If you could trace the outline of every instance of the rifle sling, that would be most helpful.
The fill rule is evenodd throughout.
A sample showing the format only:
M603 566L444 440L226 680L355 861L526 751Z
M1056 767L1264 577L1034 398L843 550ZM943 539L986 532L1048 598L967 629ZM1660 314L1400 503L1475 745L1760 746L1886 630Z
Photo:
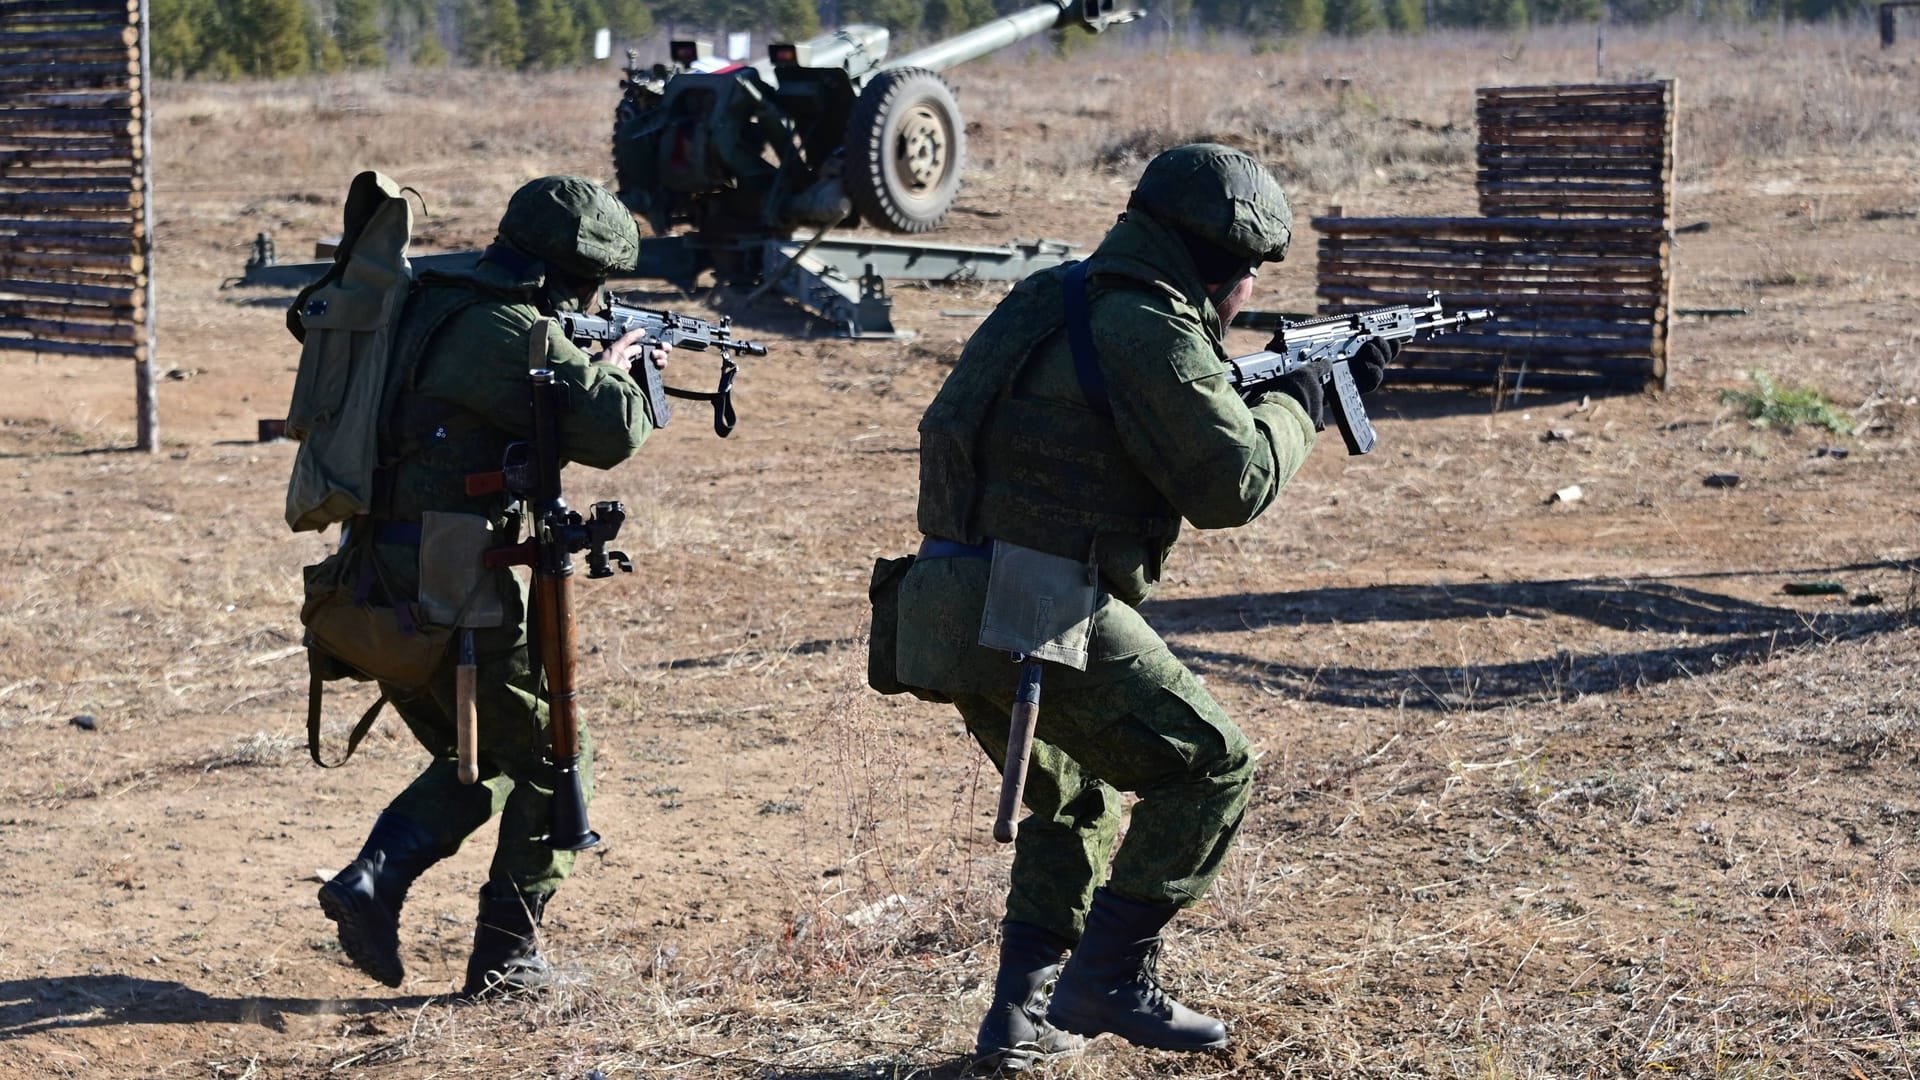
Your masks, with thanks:
M732 399L732 387L739 366L729 357L723 356L717 389L711 393L681 389L663 384L662 388L667 395L688 400L706 401L712 404L714 412L714 430L719 437L726 438L737 425L737 418Z

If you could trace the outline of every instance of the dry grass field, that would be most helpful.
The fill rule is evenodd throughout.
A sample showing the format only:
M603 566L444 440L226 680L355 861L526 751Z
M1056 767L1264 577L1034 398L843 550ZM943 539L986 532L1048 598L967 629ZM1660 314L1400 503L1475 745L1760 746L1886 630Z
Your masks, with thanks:
M606 837L551 907L545 948L583 981L541 1002L454 1004L490 843L478 841L415 886L402 930L409 982L389 992L348 967L312 897L420 758L391 719L337 772L306 762L298 574L326 542L285 532L279 509L292 446L254 443L255 420L283 412L296 354L280 323L286 296L220 287L264 229L288 256L332 230L349 176L377 166L423 192L422 248L483 244L509 191L542 172L610 173L605 142L616 79L599 71L527 78L453 74L159 88L157 132L162 451L132 454L132 373L122 364L0 355L0 759L0 1075L27 1077L955 1077L988 994L1006 855L988 835L995 781L948 710L863 689L865 586L872 559L914 543L915 422L968 333L996 290L895 288L897 322L921 331L909 345L837 341L785 306L729 293L654 294L659 304L726 313L775 349L740 378L740 430L722 443L691 413L618 471L570 476L579 498L624 497L636 574L581 587L584 701L601 750L594 824ZM1914 1078L1920 1067L1920 733L1916 470L1920 465L1920 61L1910 43L1883 54L1863 27L1609 35L1606 76L1680 79L1679 222L1712 224L1675 242L1679 307L1747 308L1748 316L1677 320L1669 391L1601 399L1386 390L1374 412L1382 447L1361 460L1324 445L1269 515L1241 531L1188 534L1149 613L1262 753L1248 826L1214 898L1177 922L1163 969L1177 994L1232 1024L1229 1053L1181 1059L1102 1039L1050 1076ZM1313 213L1472 213L1472 88L1592 77L1591 37L1546 33L1207 51L1107 44L1065 60L1005 56L956 70L974 157L949 238L1098 240L1147 154L1199 136L1247 145L1282 170L1302 214L1295 257L1262 278L1265 308L1312 308ZM1756 369L1831 396L1856 430L1756 428L1720 399ZM329 701L331 747L357 712L346 693ZM1785 584L1837 580L1845 596L1787 596Z

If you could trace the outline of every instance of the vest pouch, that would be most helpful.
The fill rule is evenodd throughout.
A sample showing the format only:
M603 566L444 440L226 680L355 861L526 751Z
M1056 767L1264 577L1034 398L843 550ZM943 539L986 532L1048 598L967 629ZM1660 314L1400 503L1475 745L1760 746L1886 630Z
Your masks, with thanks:
M1050 661L1084 672L1088 665L1094 613L1100 598L1094 569L1085 561L1065 558L995 539L979 641L981 646L1031 658Z
M979 481L973 459L973 443L982 415L966 413L951 402L936 401L928 407L919 426L920 448L917 523L922 534L944 537L967 543L977 542L973 519L979 491Z
M871 619L868 646L867 683L876 692L888 695L910 693L924 700L939 703L950 703L949 697L902 683L897 675L899 598L901 584L917 557L908 555L900 558L876 560L869 588Z
M419 601L423 615L436 625L464 628L498 627L506 621L498 585L498 573L484 567L485 552L501 545L488 519L480 515L426 510L422 515L419 576Z
M452 642L453 627L428 624L419 605L411 601L391 602L367 545L350 542L321 562L304 568L305 594L301 617L316 677L323 679L341 676L377 680L403 693L419 691L430 685Z

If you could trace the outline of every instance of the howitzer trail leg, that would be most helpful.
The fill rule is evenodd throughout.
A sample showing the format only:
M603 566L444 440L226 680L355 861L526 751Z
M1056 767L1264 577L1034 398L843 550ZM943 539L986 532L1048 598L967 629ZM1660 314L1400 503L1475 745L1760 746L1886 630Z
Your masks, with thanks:
M409 887L418 876L442 857L442 851L430 833L411 820L389 811L381 813L358 857L319 889L318 900L324 914L337 924L338 943L357 969L389 987L400 987L405 974L398 947L398 919Z
M1192 1011L1160 988L1155 968L1161 944L1160 932L1179 908L1171 904L1151 904L1129 900L1103 887L1096 889L1083 936L1061 972L1047 1011L1047 1020L1059 1029L1088 1037L1111 1032L1136 1045L1154 1049L1189 1051L1219 1049L1228 1043L1227 1031L1220 1020Z

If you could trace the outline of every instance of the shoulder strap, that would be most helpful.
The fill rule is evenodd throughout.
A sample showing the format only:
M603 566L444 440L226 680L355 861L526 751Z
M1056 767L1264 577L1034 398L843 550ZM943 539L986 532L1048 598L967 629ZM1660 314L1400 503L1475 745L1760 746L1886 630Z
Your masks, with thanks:
M1092 338L1089 304L1086 287L1087 263L1083 260L1069 267L1062 279L1066 329L1078 381L1090 408L1099 415L1109 418L1113 415L1111 402L1099 357Z
M310 757L321 768L336 768L346 763L369 732L380 711L389 701L384 691L358 720L349 735L347 748L341 759L331 764L322 759L320 752L320 718L323 683L314 659L313 651L309 648L309 666L310 676L307 721L307 738Z
M382 399L380 422L381 466L391 466L416 448L409 439L409 433L395 428L396 416L402 398L416 389L420 364L435 337L455 316L472 307L495 298L485 292L470 287L471 281L446 278L423 279L417 283L409 300L408 310L402 321L402 333L395 342Z

